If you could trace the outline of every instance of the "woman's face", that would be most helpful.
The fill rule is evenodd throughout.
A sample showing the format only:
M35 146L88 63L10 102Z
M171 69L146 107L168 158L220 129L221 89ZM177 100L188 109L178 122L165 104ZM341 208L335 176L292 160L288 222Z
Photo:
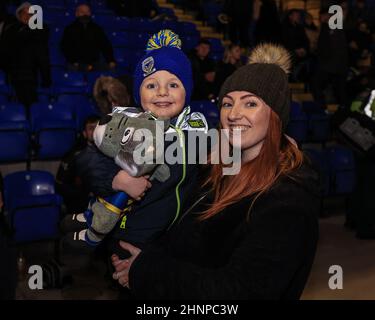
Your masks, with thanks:
M232 146L240 147L242 151L242 157L249 161L257 156L260 151L267 134L271 109L263 100L251 93L246 91L233 91L223 97L220 115L222 128L229 130L229 141ZM234 130L239 130L241 137L240 145L233 137Z
M231 51L232 57L237 61L239 61L241 58L241 48L239 46L235 46Z
M140 90L141 105L145 111L150 111L158 117L168 118L172 118L178 115L182 110L185 104L186 93L182 82L174 75L166 71L158 71L148 77L142 82Z

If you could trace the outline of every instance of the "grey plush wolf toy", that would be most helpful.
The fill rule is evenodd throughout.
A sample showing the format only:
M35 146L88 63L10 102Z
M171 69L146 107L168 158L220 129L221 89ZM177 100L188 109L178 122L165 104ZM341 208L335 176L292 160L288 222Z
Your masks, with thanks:
M162 120L158 119L149 112L140 112L134 108L120 108L119 112L114 112L103 117L99 122L94 132L94 141L99 150L109 157L113 158L116 164L133 176L138 177L152 172L151 179L156 179L162 182L168 179L170 175L168 166L164 165L157 165L160 161L159 157L163 157L165 153L156 150L164 150L162 145L158 145L164 141L164 137L157 139L157 133L163 133L169 127L169 120ZM128 195L123 192L119 192L114 195L105 198L99 197L90 205L88 210L84 214L84 221L75 221L75 215L69 216L64 219L65 223L65 229L70 229L66 225L80 223L83 227L81 231L77 232L72 232L65 236L64 241L67 246L83 251L90 251L98 245L102 240L114 227L128 206ZM142 154L143 159L152 160L145 163L135 160L134 153ZM76 228L76 225L71 228Z

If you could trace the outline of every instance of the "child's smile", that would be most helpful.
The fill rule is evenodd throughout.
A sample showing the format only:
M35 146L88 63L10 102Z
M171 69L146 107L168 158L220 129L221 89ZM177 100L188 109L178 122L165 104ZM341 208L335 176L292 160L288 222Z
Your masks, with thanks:
M141 103L143 110L150 111L158 117L169 118L175 117L184 109L186 93L185 89L181 81L174 75L167 71L158 71L148 77L143 81L140 89Z

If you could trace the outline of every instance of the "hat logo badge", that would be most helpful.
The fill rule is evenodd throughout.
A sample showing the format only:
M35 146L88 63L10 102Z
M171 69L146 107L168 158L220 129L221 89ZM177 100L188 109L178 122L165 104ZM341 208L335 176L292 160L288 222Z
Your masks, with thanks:
M147 57L142 63L143 76L145 77L156 71L156 69L154 67L154 61L153 57Z

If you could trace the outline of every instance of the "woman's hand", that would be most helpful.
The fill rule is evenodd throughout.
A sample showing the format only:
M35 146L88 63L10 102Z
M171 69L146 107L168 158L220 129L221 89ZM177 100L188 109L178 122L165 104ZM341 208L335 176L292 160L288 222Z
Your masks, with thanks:
M132 198L139 201L144 195L147 190L152 186L148 179L150 176L138 177L133 177L129 175L126 171L122 170L115 176L112 182L112 188L115 190L122 191L128 194Z
M129 285L129 271L133 262L137 257L141 251L140 249L126 242L120 241L120 246L131 254L131 257L127 259L123 260L119 259L119 257L115 254L111 256L112 263L116 271L113 274L113 279L117 280L118 281L120 285L130 288Z

